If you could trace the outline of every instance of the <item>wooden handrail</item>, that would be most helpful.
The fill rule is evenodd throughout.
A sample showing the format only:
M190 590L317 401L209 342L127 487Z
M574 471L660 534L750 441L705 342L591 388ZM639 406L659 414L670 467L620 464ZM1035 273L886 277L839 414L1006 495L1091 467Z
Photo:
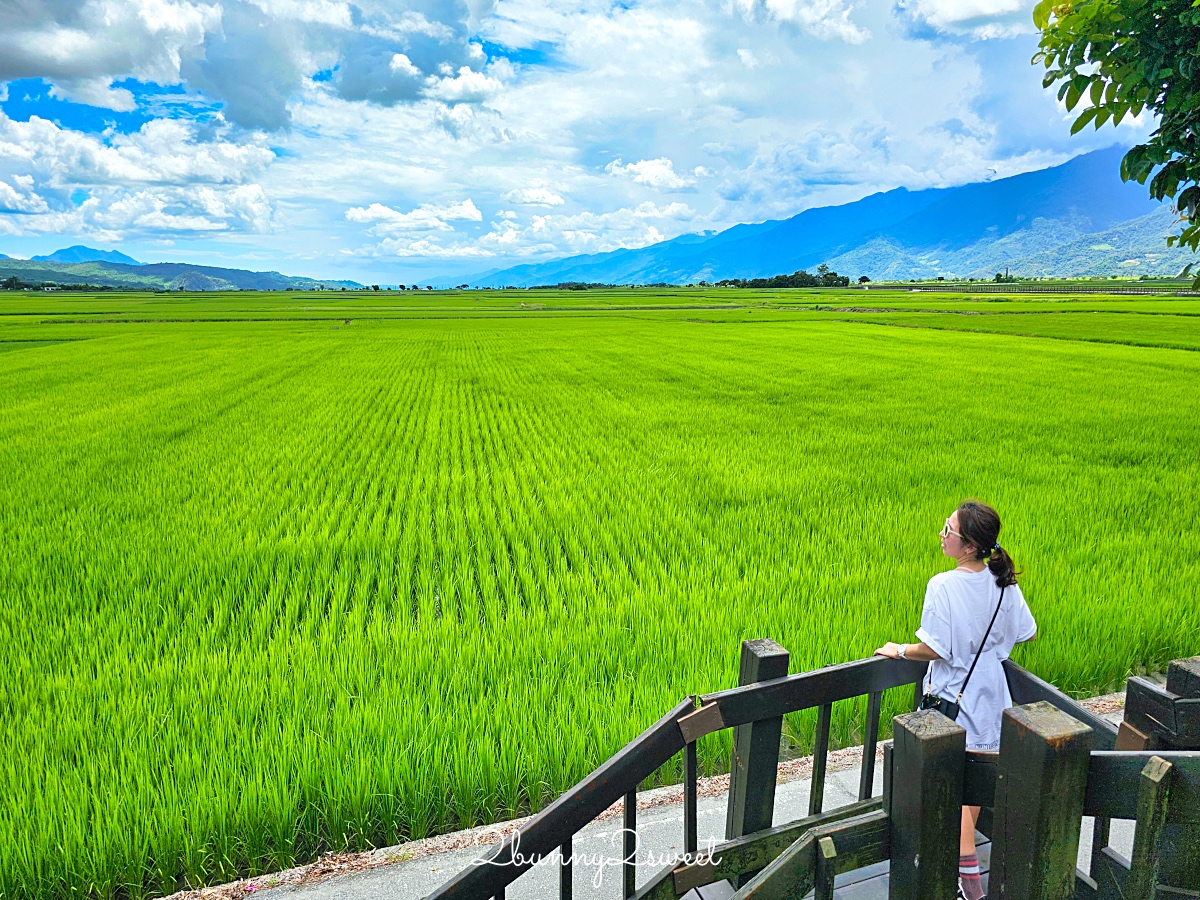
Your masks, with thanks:
M821 669L703 695L700 700L704 706L716 704L720 710L723 727L731 727L919 682L925 673L927 663L876 656L865 659L834 665Z
M481 864L468 866L431 894L428 900L479 900L497 895L520 874L532 865L531 857L546 858L616 801L622 798L685 747L677 720L694 708L694 699L689 696L579 783L561 795L519 830L503 840ZM518 863L513 861L514 844L522 858Z
M705 734L739 725L919 682L925 672L925 663L878 657L870 658L704 695L703 706L716 706L721 715L709 719L701 729L680 730L679 720L696 711L695 698L686 698L583 780L556 799L519 830L502 841L478 864L469 865L428 896L427 900L478 900L502 895L505 887L532 865L530 858L548 858L612 804L625 797L673 756ZM521 859L513 862L514 845Z

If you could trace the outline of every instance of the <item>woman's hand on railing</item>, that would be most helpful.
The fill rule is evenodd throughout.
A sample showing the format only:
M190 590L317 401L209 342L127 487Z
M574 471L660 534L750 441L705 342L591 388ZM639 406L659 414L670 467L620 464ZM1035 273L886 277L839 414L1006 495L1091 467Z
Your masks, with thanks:
M901 658L900 653L901 646L905 648L904 659L922 661L941 660L940 656L923 642L902 645L894 642L888 642L875 650L873 654L890 658Z

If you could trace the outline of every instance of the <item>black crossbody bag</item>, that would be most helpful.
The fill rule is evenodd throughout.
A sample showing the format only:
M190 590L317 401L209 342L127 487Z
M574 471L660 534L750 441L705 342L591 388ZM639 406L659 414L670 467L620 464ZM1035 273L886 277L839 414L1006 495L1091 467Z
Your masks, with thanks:
M926 692L921 699L918 709L936 709L952 720L956 720L959 714L961 700L979 659L1001 607L1006 586L1002 586L999 601L976 655L955 701L951 701L929 692L928 687Z

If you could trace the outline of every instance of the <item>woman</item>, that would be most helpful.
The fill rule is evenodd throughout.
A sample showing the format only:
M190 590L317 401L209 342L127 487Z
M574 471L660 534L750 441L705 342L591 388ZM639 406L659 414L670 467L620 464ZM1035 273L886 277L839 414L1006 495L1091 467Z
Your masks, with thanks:
M1017 584L1014 563L998 541L1001 522L994 508L968 499L947 520L941 532L942 553L957 560L956 569L934 575L928 583L917 644L888 643L874 652L885 657L930 661L924 691L961 704L957 722L966 729L968 750L998 751L1002 711L1013 704L1002 665L1015 645L1036 638L1036 624ZM959 896L971 900L981 900L983 893L974 837L979 807L963 807L961 826ZM979 659L964 692L962 687L977 653Z

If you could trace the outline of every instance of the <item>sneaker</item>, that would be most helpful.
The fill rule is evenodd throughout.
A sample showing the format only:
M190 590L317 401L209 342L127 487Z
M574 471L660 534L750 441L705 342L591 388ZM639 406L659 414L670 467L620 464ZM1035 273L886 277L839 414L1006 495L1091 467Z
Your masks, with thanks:
M967 897L961 878L958 880L958 884L956 900L967 900Z

